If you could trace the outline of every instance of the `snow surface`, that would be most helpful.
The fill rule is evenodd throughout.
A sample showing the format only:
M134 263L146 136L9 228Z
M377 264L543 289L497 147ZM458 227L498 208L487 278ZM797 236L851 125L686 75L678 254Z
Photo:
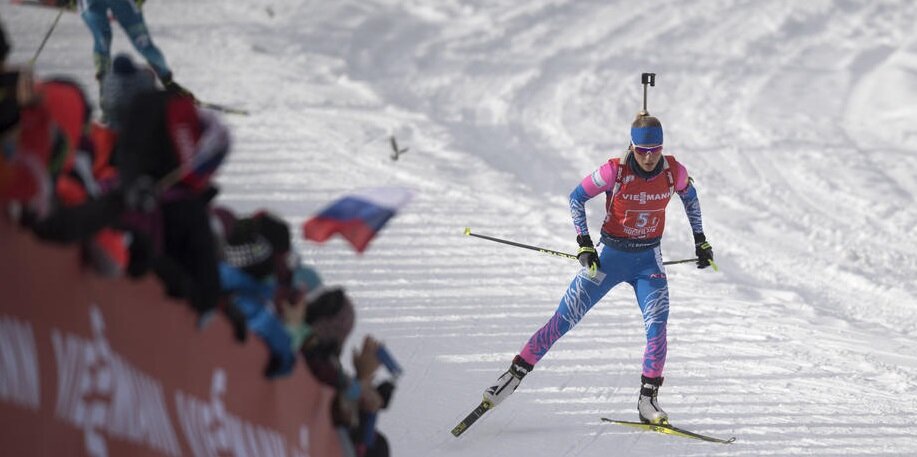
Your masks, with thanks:
M278 211L296 227L332 199L362 187L405 186L417 191L414 200L359 257L339 238L323 246L297 240L297 249L330 283L346 285L358 304L358 324L352 342L369 332L383 339L405 368L393 405L379 420L396 456L917 455L917 204L917 5L913 1L739 0L660 1L490 0L191 1L156 0L145 7L149 27L180 81L204 100L249 108L254 115L224 117L234 130L235 150L220 176L222 202L242 212L264 207ZM573 262L465 236L462 229L564 251L576 249L566 196L577 182L626 145L628 126L641 103L640 71L657 72L657 86L649 90L649 108L666 126L666 148L688 167L699 189L706 231L722 272L670 266L669 357L660 401L678 426L739 440L726 447L601 424L600 415L634 420L643 338L641 316L628 286L619 286L547 355L511 398L456 440L448 431L479 402L482 390L502 372L527 338L549 318L578 266ZM36 63L39 75L66 74L82 82L94 98L89 35L76 14L65 15ZM28 61L54 18L54 10L0 5L0 15L15 46L11 62ZM671 203L664 253L668 260L693 256L690 231L680 203ZM603 218L600 198L588 206L593 233ZM388 136L411 150L393 162ZM130 50L124 34L117 30L114 49Z

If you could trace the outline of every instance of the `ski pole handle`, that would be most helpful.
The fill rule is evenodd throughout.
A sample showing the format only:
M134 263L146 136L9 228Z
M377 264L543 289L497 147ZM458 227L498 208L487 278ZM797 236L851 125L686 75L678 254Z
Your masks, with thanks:
M472 233L470 227L465 227L464 234L468 236L471 236L509 245L536 251L555 256L574 260L578 260L578 256L571 254L535 246L528 245L516 242L478 234ZM667 261L663 262L663 265L669 265L696 262L698 258L692 258L690 259L686 259L671 261Z

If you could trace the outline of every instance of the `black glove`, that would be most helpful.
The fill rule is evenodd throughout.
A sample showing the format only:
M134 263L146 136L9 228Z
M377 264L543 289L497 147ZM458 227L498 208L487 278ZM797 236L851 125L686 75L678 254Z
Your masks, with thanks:
M579 244L580 248L577 254L577 257L582 266L590 271L590 276L594 277L600 266L599 256L589 235L577 235L577 243Z
M385 381L380 384L376 386L376 390L382 398L383 402L381 409L386 409L388 406L395 388L394 382L389 381Z
M714 259L712 247L706 240L704 233L694 233L695 247L695 251L697 258L697 263L699 270L713 265L713 259Z

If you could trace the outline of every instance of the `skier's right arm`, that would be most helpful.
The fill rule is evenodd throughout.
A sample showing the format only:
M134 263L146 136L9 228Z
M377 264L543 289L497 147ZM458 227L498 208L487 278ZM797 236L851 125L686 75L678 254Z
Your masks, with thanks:
M604 192L611 192L615 184L618 170L616 165L612 162L606 162L592 173L584 178L581 182L571 193L569 197L569 201L572 218L577 235L584 236L588 236L589 234L585 210L585 202L594 197Z

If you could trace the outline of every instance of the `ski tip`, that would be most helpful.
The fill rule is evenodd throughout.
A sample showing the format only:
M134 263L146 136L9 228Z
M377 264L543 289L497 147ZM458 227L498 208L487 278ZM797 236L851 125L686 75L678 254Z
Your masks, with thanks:
M454 428L452 429L451 434L455 437L459 437L467 428L467 424L463 422L458 425Z
M465 227L464 230L464 235L469 236L471 235L471 231L470 227Z
M491 402L485 399L467 416L458 424L453 428L451 432L453 436L458 437L469 427L474 423L485 413L494 406Z

